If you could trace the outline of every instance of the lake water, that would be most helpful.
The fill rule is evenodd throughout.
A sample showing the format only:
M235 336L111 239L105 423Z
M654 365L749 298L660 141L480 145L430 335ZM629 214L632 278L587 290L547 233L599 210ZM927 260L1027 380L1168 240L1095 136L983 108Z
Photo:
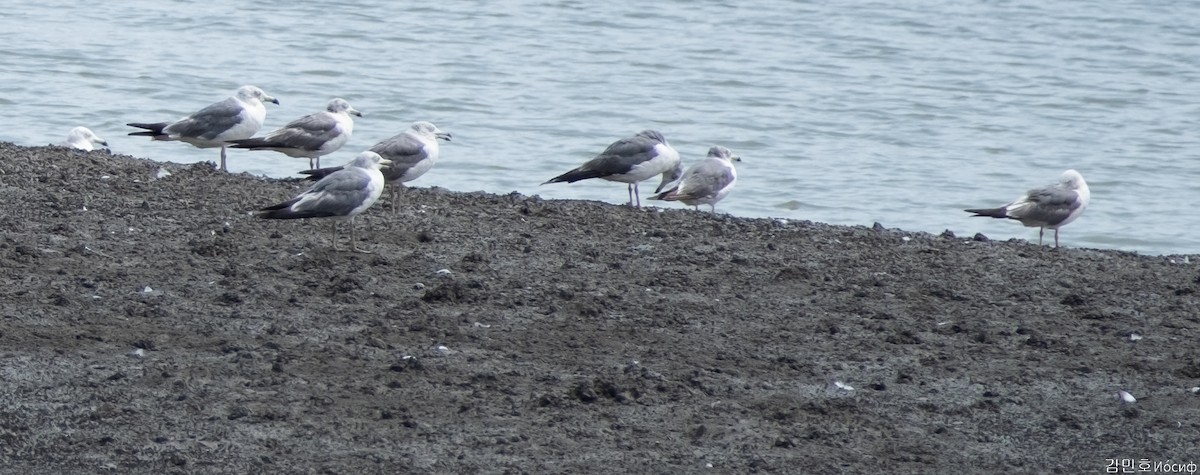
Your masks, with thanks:
M240 84L257 84L282 103L269 106L264 133L342 96L364 113L348 145L322 161L335 165L419 120L430 120L453 135L435 169L410 185L624 203L626 185L598 180L540 186L541 182L586 161L615 140L648 128L661 130L688 163L702 158L710 145L723 144L742 156L737 187L716 209L738 216L774 217L868 226L875 222L903 230L1037 240L1037 231L1006 220L971 218L961 208L1002 205L1029 188L1054 182L1063 170L1074 167L1087 178L1094 198L1084 216L1061 231L1064 246L1120 249L1152 254L1200 253L1200 237L1191 232L1200 199L1200 2L1084 0L1042 1L622 1L339 2L308 0L237 2L227 0L81 3L54 0L7 5L0 19L0 139L30 146L59 142L76 124L91 127L118 153L172 162L216 160L218 151L127 136L126 121L169 121L229 96ZM307 166L307 162L272 152L230 151L230 171L283 177Z

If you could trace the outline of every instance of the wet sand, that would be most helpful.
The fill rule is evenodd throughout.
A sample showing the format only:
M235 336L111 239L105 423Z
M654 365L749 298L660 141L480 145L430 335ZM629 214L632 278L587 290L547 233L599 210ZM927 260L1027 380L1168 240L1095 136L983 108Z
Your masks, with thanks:
M990 242L875 227L733 217L675 208L637 210L614 204L409 187L394 211L386 198L359 218L359 244L374 254L332 251L329 221L264 221L247 212L293 196L307 183L217 172L210 164L179 165L96 152L0 145L0 195L4 199L0 335L0 465L11 473L718 473L942 472L1103 473L1108 459L1197 462L1200 337L1199 258L1039 246L1022 241ZM1130 405L1116 399L1120 389L1138 398ZM623 184L611 184L615 201L624 196Z

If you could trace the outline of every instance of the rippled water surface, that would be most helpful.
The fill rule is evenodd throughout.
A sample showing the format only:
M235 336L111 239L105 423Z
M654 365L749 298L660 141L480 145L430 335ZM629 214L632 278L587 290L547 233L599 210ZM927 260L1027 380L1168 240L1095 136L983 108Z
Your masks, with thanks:
M267 130L322 108L331 97L344 97L364 113L349 144L322 163L340 163L418 120L429 120L455 135L435 169L411 185L623 203L625 184L592 180L571 184L537 185L591 158L614 140L651 127L662 131L688 162L700 159L711 144L726 145L742 156L737 188L717 209L738 216L775 217L857 225L882 224L907 230L1037 240L1037 231L1011 222L968 217L961 208L1002 205L1030 187L1052 183L1065 168L1077 168L1089 182L1094 199L1083 217L1062 230L1064 246L1126 249L1153 254L1200 253L1200 237L1192 231L1200 185L1200 3L1147 0L840 2L758 1L736 2L565 2L511 1L461 2L342 2L302 0L283 2L109 2L90 5L54 0L9 5L0 20L0 139L33 146L62 141L70 127L84 124L109 141L112 151L176 163L215 160L219 152L126 136L126 122L172 120L226 97L241 84L257 84L282 102L268 107ZM308 164L276 153L231 151L230 171L288 176Z

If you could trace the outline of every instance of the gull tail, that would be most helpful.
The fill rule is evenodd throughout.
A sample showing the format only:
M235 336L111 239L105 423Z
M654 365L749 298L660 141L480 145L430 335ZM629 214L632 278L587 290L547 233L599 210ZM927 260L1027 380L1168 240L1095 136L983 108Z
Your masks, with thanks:
M678 186L673 186L659 193L654 195L649 198L651 200L676 201L681 198L678 194Z
M687 199L695 199L692 195L679 194L678 189L671 189L648 198L652 200L675 201L679 201Z
M967 209L964 211L975 214L971 217L974 217L1008 218L1007 211L1007 207L998 207L1000 208L986 209Z
M164 128L171 124L168 122L162 122L158 123L126 123L129 126L146 130L129 133L130 136L149 136L160 140L165 138L169 135L164 132Z
M552 183L566 182L571 183L585 179L598 178L604 176L604 175L594 170L583 170L577 168L542 183L542 185Z
M304 179L311 181L317 181L333 173L344 169L340 166L333 167L314 169L298 171L299 174L307 175Z

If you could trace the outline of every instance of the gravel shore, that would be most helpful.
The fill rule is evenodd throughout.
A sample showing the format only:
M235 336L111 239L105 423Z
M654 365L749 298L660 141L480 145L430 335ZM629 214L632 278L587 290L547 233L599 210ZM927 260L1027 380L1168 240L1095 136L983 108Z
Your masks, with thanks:
M247 212L291 197L308 183L218 172L209 164L183 165L54 147L28 148L0 142L0 191L4 204L0 318L0 473L861 473L1104 472L1108 458L1198 463L1200 356L1195 347L1200 335L1199 258L1039 246L1022 241L991 242L874 227L744 218L701 212L419 188L405 189L395 211L386 198L358 218L359 244L374 254L332 251L329 221L265 221ZM1137 402L1121 402L1117 391L1129 392Z

